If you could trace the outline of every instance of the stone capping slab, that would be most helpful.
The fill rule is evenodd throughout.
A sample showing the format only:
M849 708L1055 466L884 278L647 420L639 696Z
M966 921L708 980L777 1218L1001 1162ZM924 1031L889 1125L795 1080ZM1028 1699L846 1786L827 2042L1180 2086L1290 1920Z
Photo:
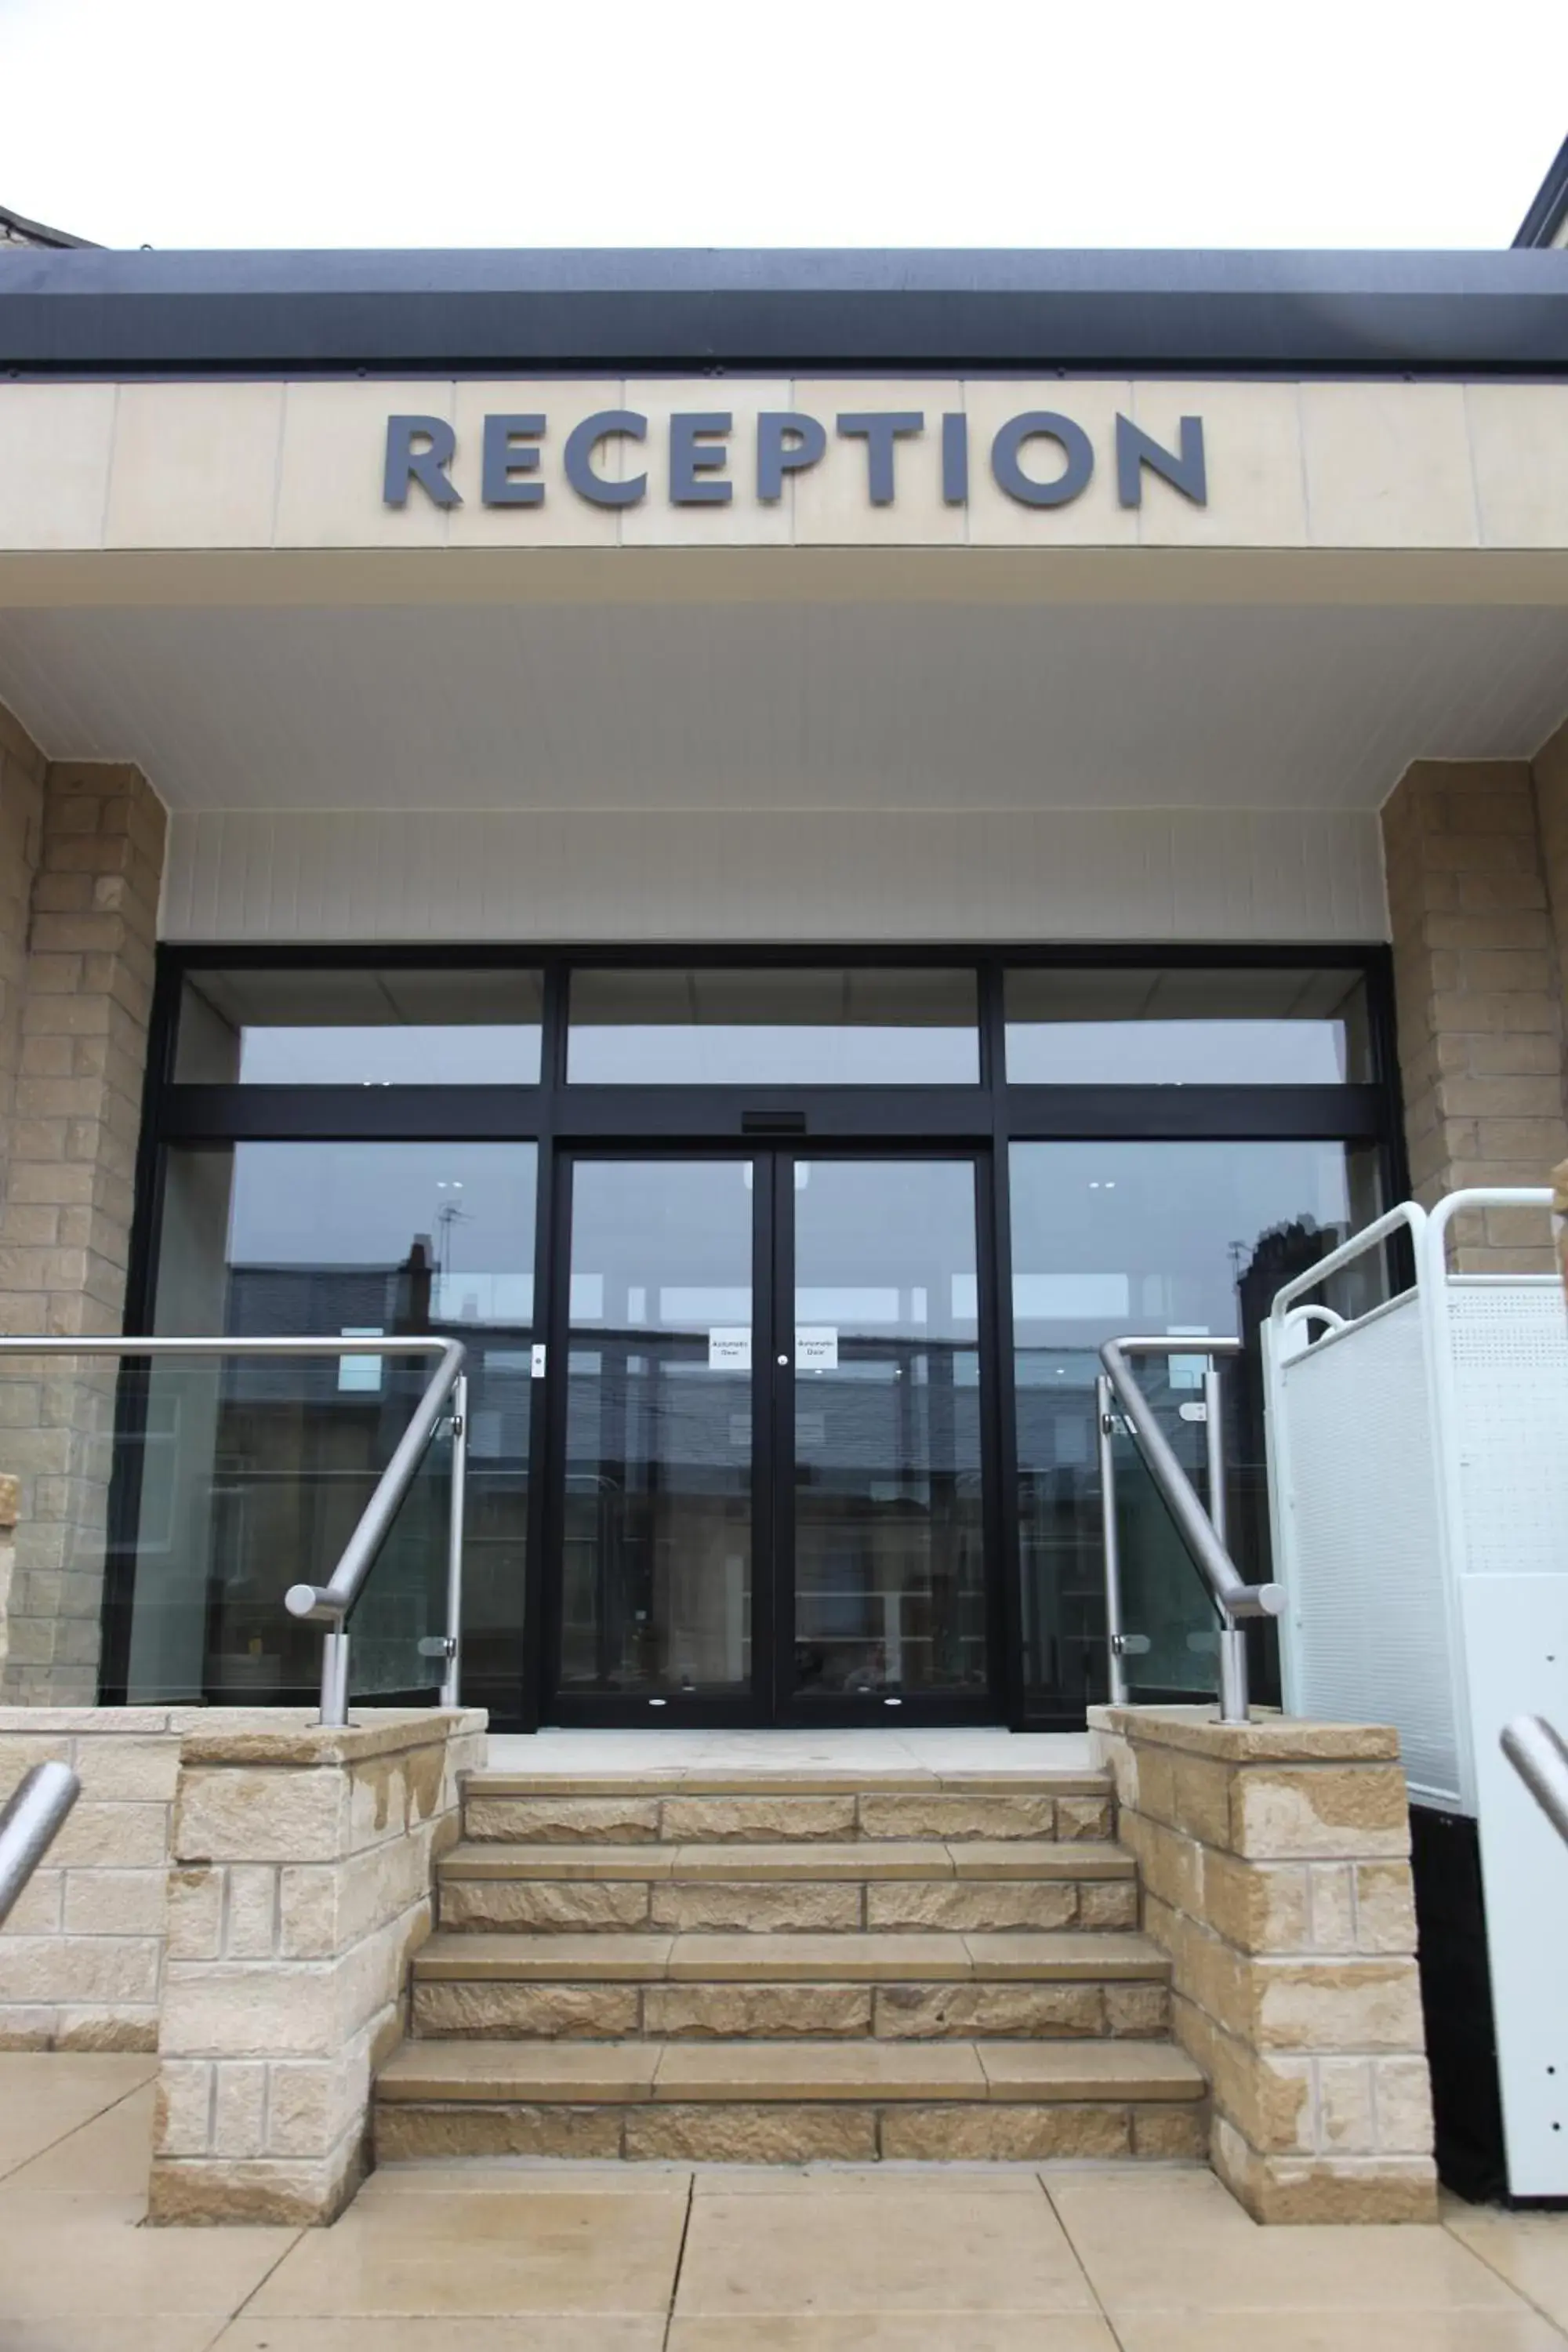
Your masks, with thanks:
M208 1709L184 1731L181 1760L187 1765L275 1766L305 1769L353 1764L453 1738L483 1734L489 1718L483 1710L393 1709L366 1711L360 1721L339 1727L321 1726L311 1711L299 1710L297 1720L279 1723L276 1715L263 1721L240 1711Z
M444 1736L483 1733L489 1721L486 1711L399 1708L363 1710L359 1720L342 1729L321 1726L314 1709L160 1705L112 1706L0 1706L0 1735L112 1736L142 1738L163 1735L198 1742L181 1750L190 1761L268 1761L324 1764L421 1743L437 1719L447 1727ZM477 1773L464 1773L465 1781L483 1777Z
M1201 1706L1126 1707L1101 1706L1088 1709L1089 1730L1136 1738L1140 1744L1184 1749L1225 1762L1257 1763L1380 1761L1398 1760L1398 1733L1392 1726L1324 1723L1265 1715L1245 1725L1222 1723Z
M102 1735L112 1734L143 1738L159 1735L179 1735L190 1722L208 1717L213 1710L174 1707L166 1706L0 1706L0 1734Z
M967 1793L1055 1796L1109 1796L1112 1783L1106 1771L1042 1771L1033 1767L1015 1772L860 1769L850 1773L840 1769L768 1771L691 1767L574 1774L482 1769L465 1775L465 1796L543 1799L582 1796L627 1797L671 1795L722 1795L785 1798L792 1796Z

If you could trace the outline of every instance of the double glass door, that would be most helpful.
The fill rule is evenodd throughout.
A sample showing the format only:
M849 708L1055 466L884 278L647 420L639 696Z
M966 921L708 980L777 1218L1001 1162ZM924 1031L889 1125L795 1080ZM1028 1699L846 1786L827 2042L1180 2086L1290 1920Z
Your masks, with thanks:
M821 1157L772 1150L643 1157L569 1154L561 1175L563 1279L552 1338L552 1508L546 1592L552 1677L546 1719L615 1722L961 1719L992 1715L993 1630L982 1389L991 1377L983 1348L977 1162L973 1157Z

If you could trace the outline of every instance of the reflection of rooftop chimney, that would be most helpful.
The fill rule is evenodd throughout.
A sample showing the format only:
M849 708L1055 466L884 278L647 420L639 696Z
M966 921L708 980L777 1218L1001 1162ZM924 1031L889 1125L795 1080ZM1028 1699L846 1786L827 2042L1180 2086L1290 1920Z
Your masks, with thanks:
M428 1333L431 1324L434 1269L431 1236L425 1234L414 1236L407 1260L399 1270L399 1286L404 1294L396 1328L419 1334Z

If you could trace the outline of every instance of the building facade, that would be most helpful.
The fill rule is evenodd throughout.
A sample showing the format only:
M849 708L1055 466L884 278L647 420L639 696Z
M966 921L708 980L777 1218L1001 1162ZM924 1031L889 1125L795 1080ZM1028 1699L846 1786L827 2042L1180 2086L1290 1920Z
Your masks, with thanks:
M1275 1290L1396 1198L1542 1181L1566 1151L1563 970L1568 872L1568 256L1548 242L1505 255L1429 257L0 254L0 1331L461 1338L470 1353L463 1695L499 1723L1077 1723L1106 1689L1096 1349L1131 1331L1176 1339L1161 1409L1196 1470L1204 1339L1247 1340L1225 1407L1232 1549L1260 1577L1269 1545L1255 1334ZM416 1358L0 1365L0 1465L22 1481L1 1687L12 1701L299 1700L313 1686L320 1641L282 1612L285 1586L328 1575L424 1381ZM1214 1633L1132 1460L1121 1485L1135 1696L1210 1687ZM361 1696L424 1687L447 1470L438 1448L394 1537L355 1654ZM1467 1264L1499 1273L1549 1264L1544 1228L1513 1212L1463 1234Z

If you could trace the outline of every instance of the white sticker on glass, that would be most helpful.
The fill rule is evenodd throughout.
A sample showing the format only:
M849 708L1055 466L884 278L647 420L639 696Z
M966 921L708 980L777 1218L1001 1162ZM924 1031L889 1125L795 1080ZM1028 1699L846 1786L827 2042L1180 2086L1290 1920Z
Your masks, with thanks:
M822 1371L837 1370L838 1362L838 1330L837 1326L797 1326L795 1332L796 1368L798 1371Z

